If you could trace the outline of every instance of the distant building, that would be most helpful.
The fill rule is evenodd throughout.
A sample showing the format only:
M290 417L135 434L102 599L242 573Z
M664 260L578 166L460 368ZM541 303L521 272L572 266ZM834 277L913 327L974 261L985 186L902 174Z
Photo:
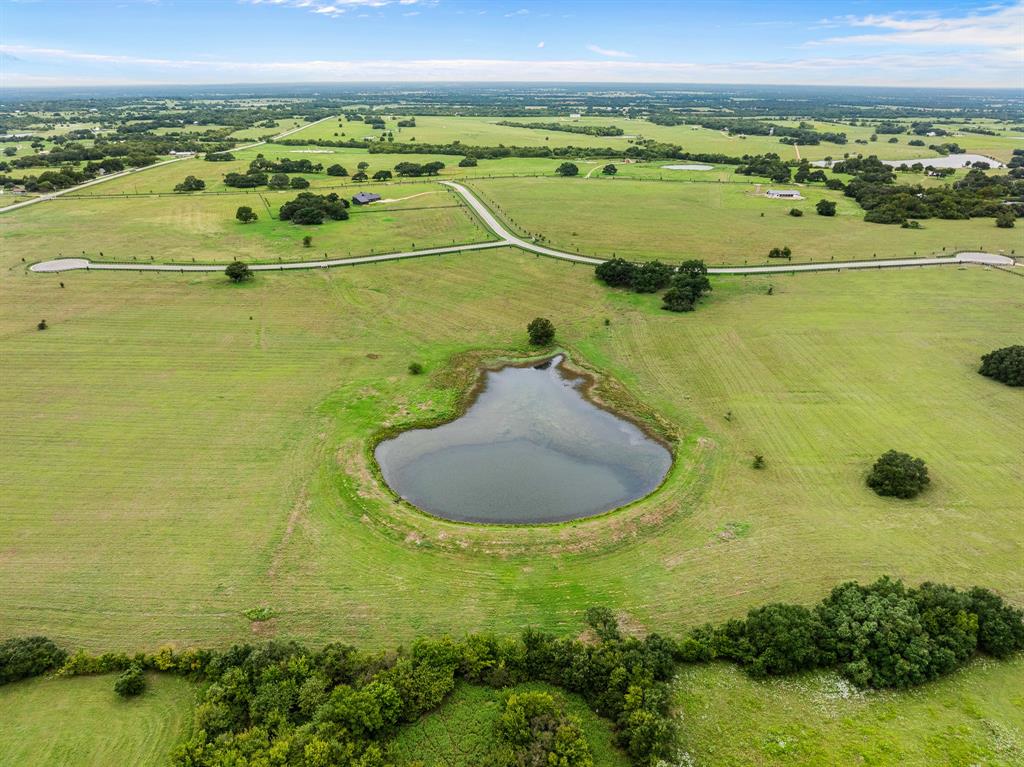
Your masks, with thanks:
M779 199L803 199L801 194L796 190L783 190L769 189L766 194L768 198Z
M360 192L351 197L354 204L361 205L368 204L380 200L381 196L374 193Z

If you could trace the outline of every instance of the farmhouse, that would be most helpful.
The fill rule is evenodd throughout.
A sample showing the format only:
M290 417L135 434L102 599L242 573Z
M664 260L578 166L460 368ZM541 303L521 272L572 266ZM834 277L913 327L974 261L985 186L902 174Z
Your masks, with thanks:
M352 197L352 202L358 205L363 205L377 201L381 199L380 195L373 193L363 192L359 192Z
M767 197L775 199L791 199L796 200L803 199L802 195L796 190L783 190L769 189L766 194Z

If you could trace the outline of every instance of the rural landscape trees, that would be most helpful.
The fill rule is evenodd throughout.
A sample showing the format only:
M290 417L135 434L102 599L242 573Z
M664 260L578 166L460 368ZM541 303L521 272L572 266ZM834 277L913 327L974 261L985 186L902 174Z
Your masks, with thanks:
M234 261L225 268L225 274L233 283L239 283L252 278L252 273L247 264L240 261Z
M915 458L906 453L893 450L889 450L876 461L867 477L867 485L881 496L889 496L907 499L914 497L927 487L930 481L925 463L922 459Z
M238 221L244 224L250 223L255 221L258 219L258 215L253 210L250 206L239 206L235 216Z
M979 371L982 375L992 378L1010 386L1024 386L1024 346L1019 344L997 349L982 356L982 363Z
M553 324L549 319L541 317L536 317L528 324L527 329L529 340L532 345L539 346L545 346L549 344L553 341L555 334L555 328Z

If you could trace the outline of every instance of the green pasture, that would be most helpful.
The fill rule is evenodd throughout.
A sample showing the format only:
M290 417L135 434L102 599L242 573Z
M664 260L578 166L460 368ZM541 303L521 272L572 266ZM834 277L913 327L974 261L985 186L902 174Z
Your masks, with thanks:
M418 634L458 630L575 629L586 605L608 604L646 628L672 632L779 598L811 602L841 580L890 573L910 579L986 584L1022 601L1018 445L1024 437L1020 393L975 374L981 353L1017 341L1018 279L997 270L944 268L717 280L711 298L693 315L668 315L655 298L604 289L587 268L503 249L312 273L261 275L248 285L232 286L220 275L74 273L46 276L25 273L9 230L58 206L57 202L5 217L0 328L6 376L0 403L0 428L8 457L0 482L0 581L6 584L0 622L14 634L40 633L97 650L152 648L167 642L208 645L272 635L390 645ZM441 522L394 501L374 476L365 447L378 428L451 412L456 393L441 373L452 355L475 349L525 351L525 323L536 315L549 315L572 353L616 378L681 430L677 465L659 493L609 517L553 527L491 528ZM882 500L865 488L862 477L874 457L892 446L926 458L935 478L931 490L911 503ZM251 625L242 612L265 604L273 620ZM409 361L422 361L430 375L408 376ZM755 451L766 456L766 471L749 469Z
M887 258L969 250L1010 251L1020 247L1020 237L1015 229L998 229L991 218L960 221L924 220L918 230L863 222L864 211L853 200L817 184L800 187L803 201L768 199L762 194L771 187L794 185L715 183L662 183L594 176L589 179L538 178L473 180L471 187L506 220L510 220L520 234L543 235L550 246L606 258L614 255L634 260L703 258L708 264L766 264L769 249L789 245L795 262ZM816 214L815 205L821 199L834 200L838 206L836 217L823 217ZM793 207L803 210L802 218L788 215Z
M675 702L684 750L696 763L730 767L789 765L812 767L843 767L854 764L877 765L972 767L1010 767L1024 763L1024 659L1003 662L978 661L944 679L904 693L859 691L834 674L813 674L784 679L754 681L732 666L716 664L683 668L675 683Z
M82 677L67 679L36 679L0 686L0 764L13 766L47 765L53 767L108 767L112 765L131 765L139 767L159 767L166 764L172 747L187 733L191 718L194 695L193 687L182 679L162 674L148 674L148 689L138 698L124 701L113 692L114 676Z
M342 257L480 241L493 238L455 194L435 183L386 186L372 184L359 188L377 192L393 202L351 208L348 221L327 221L321 226L301 226L277 219L279 207L296 196L295 190L225 195L175 195L120 198L65 197L20 211L2 221L5 250L29 263L59 256L86 256L94 260L185 263L225 263L238 259L251 263L301 260L324 256ZM240 224L234 216L240 205L250 205L260 218L254 224ZM302 241L307 234L313 237L312 248L304 247Z

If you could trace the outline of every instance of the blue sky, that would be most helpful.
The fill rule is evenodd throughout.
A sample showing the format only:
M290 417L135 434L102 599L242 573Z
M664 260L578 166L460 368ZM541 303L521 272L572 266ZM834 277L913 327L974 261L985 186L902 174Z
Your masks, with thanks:
M962 0L954 2L915 0L751 0L550 2L447 0L0 0L0 86L184 83L426 81L649 82L1024 87L1024 1Z

